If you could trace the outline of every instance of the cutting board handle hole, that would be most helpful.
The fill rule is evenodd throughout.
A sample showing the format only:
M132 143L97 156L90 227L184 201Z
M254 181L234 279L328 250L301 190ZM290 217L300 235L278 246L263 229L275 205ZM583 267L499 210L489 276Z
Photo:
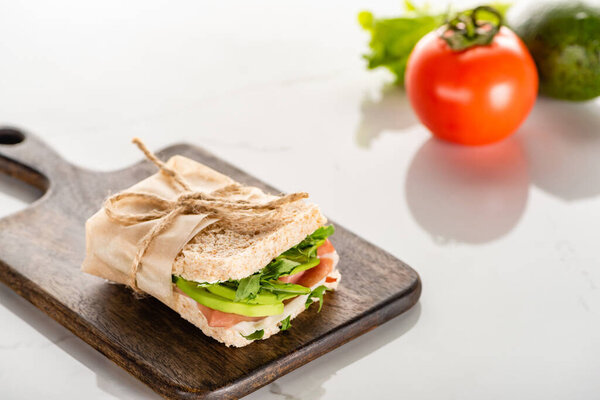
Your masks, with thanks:
M20 131L16 129L3 127L4 128L0 128L0 145L13 145L21 143L25 140L25 135Z

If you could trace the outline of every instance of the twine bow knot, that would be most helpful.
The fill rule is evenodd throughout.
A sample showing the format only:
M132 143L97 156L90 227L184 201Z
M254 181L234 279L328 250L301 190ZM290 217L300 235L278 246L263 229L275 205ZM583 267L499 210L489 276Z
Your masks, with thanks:
M280 196L270 201L261 203L240 199L232 199L228 197L241 191L243 187L235 182L211 193L193 191L189 185L179 173L172 169L150 152L140 139L134 138L132 142L137 145L147 158L157 166L159 170L176 183L183 189L181 194L174 200L169 200L154 194L139 192L123 192L110 197L106 200L104 206L107 216L112 220L122 224L131 225L148 221L159 220L141 239L139 249L133 260L129 276L129 284L135 292L140 292L136 278L142 259L153 240L170 226L178 216L188 214L201 214L238 225L243 224L248 225L257 231L261 230L280 219L282 206L307 198L309 194L302 192ZM124 211L121 202L129 200L134 200L147 206L150 211L136 213Z

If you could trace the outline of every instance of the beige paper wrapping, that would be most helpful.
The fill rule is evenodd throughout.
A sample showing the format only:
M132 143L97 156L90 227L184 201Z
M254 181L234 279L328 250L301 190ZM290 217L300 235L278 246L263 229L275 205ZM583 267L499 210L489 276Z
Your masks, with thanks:
M154 225L159 223L160 219L129 225L124 225L109 219L103 207L86 222L86 257L82 266L82 271L123 284L128 283L133 261L138 251L143 237ZM137 274L137 285L142 290L167 304L172 304L172 294L171 273L174 260L185 244L204 228L217 220L204 214L196 215L179 215L169 227L152 241L141 261ZM166 164L181 175L194 191L209 193L234 183L232 179L190 159L180 156L174 156ZM175 200L181 192L173 181L161 171L125 190L128 192L138 192L154 194L169 200ZM150 211L139 202L130 201L126 205L128 211L134 213L142 213Z

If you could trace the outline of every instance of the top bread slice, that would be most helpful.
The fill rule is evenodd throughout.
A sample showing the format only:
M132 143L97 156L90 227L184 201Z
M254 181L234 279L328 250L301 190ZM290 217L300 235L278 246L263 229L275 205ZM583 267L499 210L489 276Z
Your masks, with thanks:
M281 222L261 232L245 231L222 222L218 221L204 229L185 245L174 261L173 268L173 274L192 281L213 283L218 281L237 280L244 278L262 269L271 261L282 253L298 244L317 229L325 224L327 220L316 205L303 201L299 201L285 205L281 211ZM252 197L265 199L274 197L265 194L257 188L248 188L254 191Z

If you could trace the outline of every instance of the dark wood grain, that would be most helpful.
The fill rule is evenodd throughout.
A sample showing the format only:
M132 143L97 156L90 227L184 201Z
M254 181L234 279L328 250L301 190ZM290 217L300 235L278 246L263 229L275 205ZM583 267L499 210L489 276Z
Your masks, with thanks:
M80 272L85 249L84 221L99 208L105 196L125 188L155 172L154 167L145 161L126 169L109 173L86 170L68 163L33 135L0 129L0 170L44 190L46 194L27 209L0 220L0 280L92 346L166 398L183 399L225 399L241 397L404 312L416 303L420 295L421 285L417 273L401 261L338 225L333 240L341 257L340 268L343 278L338 291L328 295L321 314L312 308L295 319L291 330L240 349L228 348L207 337L154 298L136 299L128 289ZM159 152L163 159L178 154L197 160L241 182L277 192L272 188L203 150L189 145L176 145Z

